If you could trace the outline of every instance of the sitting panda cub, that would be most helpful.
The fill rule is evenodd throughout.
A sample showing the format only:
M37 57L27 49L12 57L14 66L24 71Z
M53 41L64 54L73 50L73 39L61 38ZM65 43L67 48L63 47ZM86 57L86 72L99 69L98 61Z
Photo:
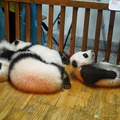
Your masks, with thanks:
M72 70L75 76L81 81L87 85L93 86L94 85L98 86L113 87L120 86L120 65L115 65L105 62L103 62L95 63L95 55L93 51L89 50L90 51L80 52L75 53L72 57L71 55L70 61L71 67L72 65Z

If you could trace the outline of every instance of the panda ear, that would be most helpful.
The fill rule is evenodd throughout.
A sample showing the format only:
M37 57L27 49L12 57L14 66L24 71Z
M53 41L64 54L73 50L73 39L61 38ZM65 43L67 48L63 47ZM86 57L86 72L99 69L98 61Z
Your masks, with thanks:
M16 40L14 42L15 46L16 45L20 42Z
M72 62L72 66L76 68L78 67L77 63L74 59Z

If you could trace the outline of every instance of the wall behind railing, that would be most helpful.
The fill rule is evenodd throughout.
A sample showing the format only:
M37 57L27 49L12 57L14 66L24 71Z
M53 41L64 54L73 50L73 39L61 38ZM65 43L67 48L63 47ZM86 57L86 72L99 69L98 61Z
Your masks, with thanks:
M100 39L100 48L101 50L105 50L105 49L104 45L106 44L108 29L109 19L110 15L109 11L103 11L102 20L101 30ZM76 45L80 46L81 39L83 36L84 19L85 8L84 10L84 8L79 8L78 11L77 27L76 34L76 43L77 41ZM89 25L88 38L90 44L89 47L91 46L93 41L94 41L95 33L96 24L97 14L97 10L93 9L92 8L90 15ZM113 44L115 45L112 45L112 51L116 52L118 50L117 47L118 49L118 44L120 40L120 23L119 19L120 17L120 13L116 13L114 28L113 37ZM72 9L71 7L67 7L66 11L65 24L65 36L67 36L69 29L71 25L72 17ZM59 25L58 23L59 19L58 19L53 27L53 31L54 37L57 39L55 40L59 39L57 37L59 33ZM56 18L58 15L60 11L60 7L56 6L54 8L54 20L55 22ZM48 14L48 7L47 5L43 5L43 14L47 16ZM42 22L45 22L48 26L48 21L47 19ZM67 43L69 44L69 39Z

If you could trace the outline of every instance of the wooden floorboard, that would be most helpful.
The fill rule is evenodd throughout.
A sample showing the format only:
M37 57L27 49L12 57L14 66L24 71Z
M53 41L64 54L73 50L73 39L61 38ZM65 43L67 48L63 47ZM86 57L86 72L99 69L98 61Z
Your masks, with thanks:
M2 83L0 83L0 120L97 120L120 120L120 88L92 88L87 86L83 84L79 81L71 77L72 88L68 90L65 90L55 94L35 94L25 93L17 90L10 85L6 82ZM66 68L69 73L70 73L70 68L68 65Z

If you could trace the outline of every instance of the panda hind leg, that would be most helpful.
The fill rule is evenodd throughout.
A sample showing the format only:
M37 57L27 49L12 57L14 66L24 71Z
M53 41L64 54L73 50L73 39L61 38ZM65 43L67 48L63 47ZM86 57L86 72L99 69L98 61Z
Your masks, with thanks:
M71 87L70 79L68 74L65 70L63 76L63 88L66 89L70 89Z

